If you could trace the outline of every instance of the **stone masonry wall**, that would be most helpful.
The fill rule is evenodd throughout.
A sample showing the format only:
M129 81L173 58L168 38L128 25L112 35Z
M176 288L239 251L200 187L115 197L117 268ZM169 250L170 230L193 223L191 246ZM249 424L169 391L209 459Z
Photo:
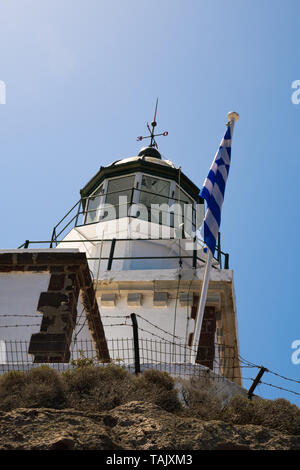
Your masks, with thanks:
M48 250L24 250L0 252L0 272L50 272L51 276L47 291L40 294L37 311L43 315L40 332L32 335L28 353L34 355L34 362L42 363L49 362L68 362L70 357L70 346L73 332L76 325L78 296L81 295L81 300L86 312L87 322L97 355L98 359L109 362L109 354L93 284L85 253L53 249Z

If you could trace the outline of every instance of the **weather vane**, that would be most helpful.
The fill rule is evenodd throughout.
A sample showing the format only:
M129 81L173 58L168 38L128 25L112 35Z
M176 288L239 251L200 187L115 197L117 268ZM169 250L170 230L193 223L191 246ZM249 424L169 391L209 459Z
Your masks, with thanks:
M141 136L137 137L137 141L141 141L144 139L150 138L151 139L150 144L149 146L158 148L158 146L155 140L155 137L162 136L167 136L168 134L168 132L166 131L162 133L156 134L154 134L155 127L157 126L156 117L157 113L158 101L158 97L157 99L155 109L154 118L152 122L151 123L152 129L151 131L148 121L147 123L147 127L149 131L150 135L148 136Z

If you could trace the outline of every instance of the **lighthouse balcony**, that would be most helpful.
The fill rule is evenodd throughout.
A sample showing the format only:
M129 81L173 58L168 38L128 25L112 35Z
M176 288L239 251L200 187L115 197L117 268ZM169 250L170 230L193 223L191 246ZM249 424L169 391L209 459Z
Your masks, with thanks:
M77 248L81 251L86 252L92 271L118 270L165 269L201 267L207 258L202 244L198 237L198 230L203 220L204 210L203 201L191 198L177 182L141 173L135 173L131 175L106 179L87 195L81 198L53 229L50 247L65 248ZM213 263L215 267L229 269L228 254L221 252L219 236L215 259Z

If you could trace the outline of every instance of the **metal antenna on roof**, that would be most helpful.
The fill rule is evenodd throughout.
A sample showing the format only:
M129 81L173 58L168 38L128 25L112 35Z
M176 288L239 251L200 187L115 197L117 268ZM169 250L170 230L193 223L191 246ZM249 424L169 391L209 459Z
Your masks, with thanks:
M149 147L154 147L158 148L158 146L155 140L155 137L162 136L167 136L168 134L168 132L166 131L162 133L156 134L154 132L157 125L156 119L158 103L158 99L157 97L156 103L154 117L153 121L151 122L152 130L150 127L148 121L147 123L147 127L150 134L149 136L141 136L137 137L137 141L141 141L144 139L151 138Z

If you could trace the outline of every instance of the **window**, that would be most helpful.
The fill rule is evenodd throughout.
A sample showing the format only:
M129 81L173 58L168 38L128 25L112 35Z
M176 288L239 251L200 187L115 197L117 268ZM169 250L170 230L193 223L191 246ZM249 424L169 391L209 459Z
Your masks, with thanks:
M99 209L101 196L103 193L103 185L101 185L95 192L92 196L87 199L87 210L85 222L87 224L91 223L96 222L99 220Z
M140 202L150 207L152 203L153 204L157 204L168 203L169 194L170 190L170 182L166 180L163 180L146 175L142 175L141 191Z
M111 204L115 206L119 205L119 196L127 196L128 201L130 204L131 198L132 190L134 186L135 175L129 175L131 176L122 177L109 180L108 183L106 199L105 203Z
M98 187L94 193L87 200L86 209L85 224L94 223L103 220L105 221L123 217L130 216L128 210L131 204L136 203L146 207L146 211L142 206L136 213L139 218L172 227L179 227L184 220L185 232L190 233L195 229L196 218L195 213L195 200L190 196L174 182L161 178L139 173L126 176L121 176L108 179ZM151 205L158 205L160 208L156 208ZM140 182L135 184L136 179ZM110 205L105 208L105 204Z
M159 215L160 211L153 209L151 213L151 204L157 204L159 205L164 204L169 205L170 181L160 179L147 175L143 175L141 183L140 199L140 203L146 206L148 210L148 217L151 215L151 221L157 223L161 222L159 219ZM166 214L166 218L169 214L169 210L165 210Z
M185 230L187 233L191 232L195 227L194 200L189 196L180 188L176 185L174 200L174 224L177 228L184 221L185 226Z
M135 175L131 175L129 176L121 177L112 179L108 181L105 203L114 206L116 213L115 217L117 218L127 216L128 208L131 203L133 190L134 187ZM114 215L106 212L104 214L105 220L108 220L114 218ZM120 201L119 197L123 197L123 201Z

